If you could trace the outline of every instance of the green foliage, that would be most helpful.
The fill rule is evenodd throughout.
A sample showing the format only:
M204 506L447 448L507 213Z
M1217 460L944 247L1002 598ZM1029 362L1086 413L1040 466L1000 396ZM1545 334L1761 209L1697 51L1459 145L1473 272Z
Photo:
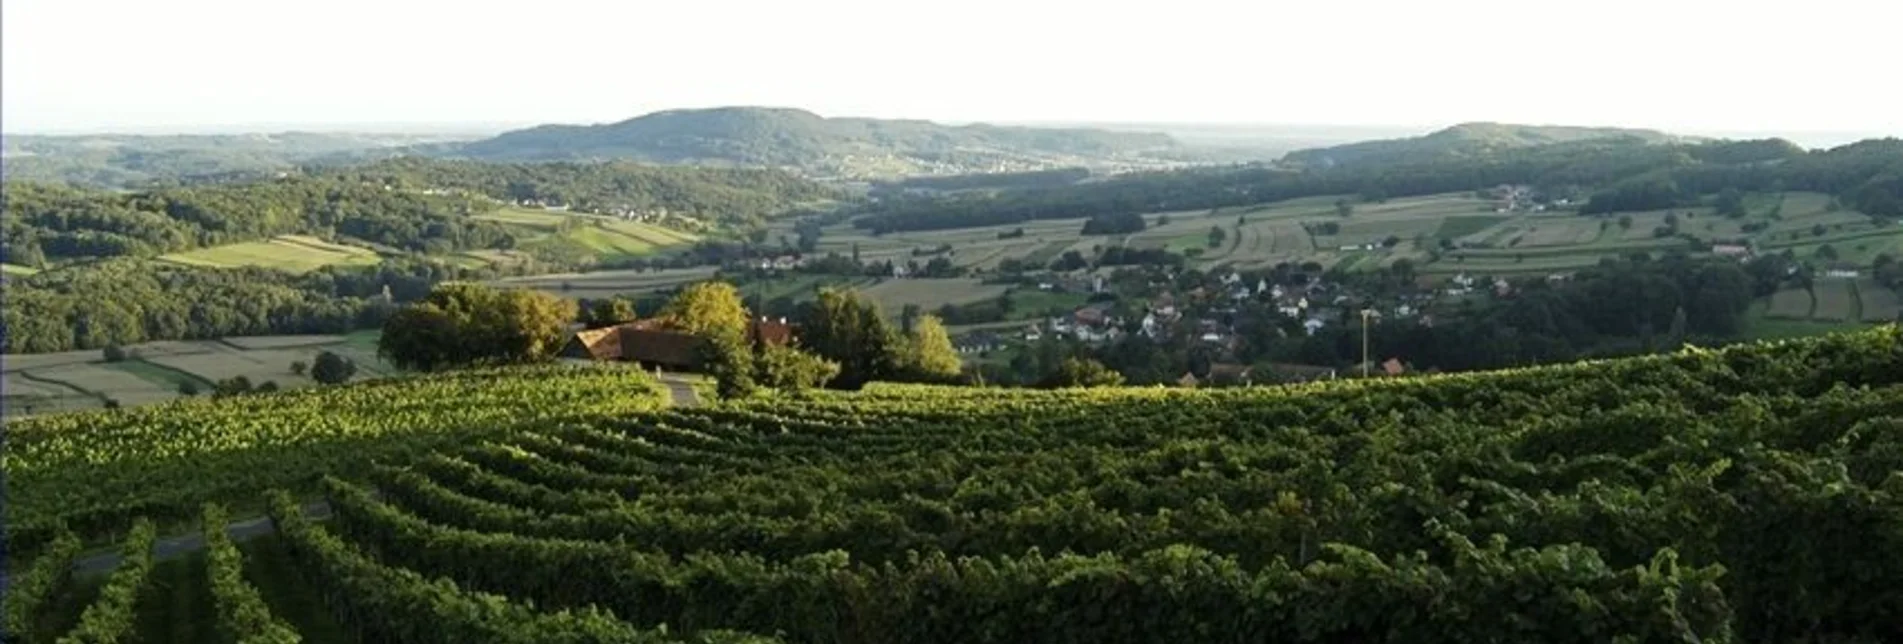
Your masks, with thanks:
M385 567L310 522L287 493L275 492L270 496L270 515L285 537L293 557L313 575L311 582L323 590L320 594L336 615L351 617L341 621L367 641L437 642L448 644L475 642L517 643L544 642L606 642L649 643L684 641L668 637L665 631L641 631L596 608L544 612L499 595L466 591L450 580L429 578L406 569ZM690 640L708 642L762 642L770 640L713 634Z
M793 346L767 343L754 349L755 366L754 370L759 386L785 391L797 391L822 387L840 374L841 368L839 364L801 350Z
M122 347L116 344L108 344L103 350L103 360L109 363L121 362L127 359L127 351Z
M295 360L290 365L290 369L293 375L302 376L306 374L310 367L310 366L307 362L300 360Z
M583 310L581 322L589 329L609 327L636 321L638 317L633 301L621 297L612 297L589 302L587 308Z
M1081 234L1086 235L1122 235L1140 232L1145 229L1146 224L1140 214L1134 213L1119 213L1093 216L1085 222Z
M119 259L49 271L22 278L7 277L8 306L1 310L7 332L0 340L6 353L37 353L103 348L111 344L128 345L153 340L210 339L248 335L340 333L381 322L380 311L360 293L348 289L359 287L354 278L339 279L335 273L323 272L297 276L260 269L216 269L187 267L129 259ZM356 273L381 280L375 270Z
M481 159L557 161L578 158L632 159L649 162L768 167L797 167L809 173L823 175L924 174L920 172L884 172L845 163L843 159L871 157L891 159L905 168L919 170L953 164L978 170L1004 163L1046 158L1050 155L1104 155L1172 148L1175 142L1167 135L1086 129L1029 128L982 125L952 127L921 121L823 117L798 109L754 107L722 107L655 112L616 123L588 126L543 126L504 133L493 138L455 146L455 154Z
M216 504L206 504L202 512L201 531L205 536L207 555L207 578L217 610L219 630L228 641L237 644L294 644L303 640L291 625L274 616L258 591L245 580L242 556L227 532L228 516L223 507Z
M960 375L963 362L954 348L943 323L936 315L921 315L913 324L911 331L905 339L903 354L900 359L900 370L908 380L947 383L955 381Z
M156 540L156 529L152 522L142 519L135 521L123 545L119 564L93 601L82 613L78 624L73 630L57 640L60 644L100 644L124 641L131 636L136 615L136 603L148 581L154 562L153 546Z
M1123 375L1094 360L1074 358L1064 359L1054 371L1041 382L1041 386L1052 388L1087 387L1113 387L1123 383Z
M350 476L363 471L372 460L400 460L436 447L471 441L525 423L566 414L618 414L658 406L663 397L652 377L635 370L573 370L550 366L462 371L299 391L275 396L243 396L216 401L204 399L112 412L81 412L8 420L4 456L8 485L7 546L23 550L48 541L63 524L86 536L121 531L134 516L179 521L194 519L204 501L251 502L261 488L308 486L318 472Z
M522 289L501 290L470 283L453 283L440 285L420 302L397 311L386 323L378 342L378 354L396 366L407 369L429 371L475 365L530 363L552 359L567 340L567 323L575 317L573 302L541 292Z
M748 322L748 313L736 287L730 282L711 280L688 285L670 300L660 313L670 327L701 337L712 337L718 334L744 335Z
M74 562L81 549L81 542L74 534L61 530L57 534L25 571L10 578L4 595L0 597L0 609L3 613L4 623L0 623L0 633L7 641L20 642L32 641L34 634L40 632L46 608L54 595L71 582Z
M723 399L741 398L752 394L756 390L755 365L754 351L741 333L723 330L713 332L705 336L706 342L700 346L704 354L702 361L703 368L717 383L716 392Z
M856 291L827 287L820 290L815 304L800 323L802 341L807 350L840 366L840 373L828 386L841 389L857 389L874 380L889 378L900 369L903 339L878 310L877 305Z
M358 370L355 361L327 350L319 353L315 360L315 365L311 370L312 379L322 384L330 385L341 384L348 381Z

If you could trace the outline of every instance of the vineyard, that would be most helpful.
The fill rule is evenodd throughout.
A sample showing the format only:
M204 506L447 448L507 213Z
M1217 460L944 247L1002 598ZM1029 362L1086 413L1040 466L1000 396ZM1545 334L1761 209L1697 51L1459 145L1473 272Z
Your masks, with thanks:
M20 422L6 450L12 522L28 526L36 556L12 575L4 610L11 641L104 641L136 630L152 578L152 519L223 524L225 510L206 501L263 507L278 530L241 551L221 536L193 561L205 600L174 602L224 641L261 642L1655 642L1890 642L1903 636L1903 332L1893 326L1853 334L1652 357L1486 373L1244 389L995 390L894 385L668 409L652 379L627 371L494 372ZM84 578L71 572L81 538L130 529L118 567ZM307 516L300 503L324 499L326 516Z

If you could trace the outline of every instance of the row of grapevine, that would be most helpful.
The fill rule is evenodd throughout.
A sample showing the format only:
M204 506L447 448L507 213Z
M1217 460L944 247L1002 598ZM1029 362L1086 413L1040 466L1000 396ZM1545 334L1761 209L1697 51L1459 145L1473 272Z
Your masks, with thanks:
M132 632L137 601L144 590L154 565L154 545L157 537L154 523L140 518L133 525L122 548L122 561L101 589L96 599L82 613L77 627L57 640L61 644L104 644L128 639Z
M60 532L23 574L10 578L0 602L4 623L0 625L0 639L11 642L27 642L42 630L42 620L46 605L52 596L71 581L74 561L81 548L81 541L70 532Z
M227 532L228 516L221 506L209 504L203 509L201 525L207 548L207 577L216 606L219 629L229 642L236 644L295 644L303 640L290 624L274 616L257 590L244 580L242 556Z
M406 569L386 567L367 557L308 520L288 494L276 491L269 499L270 514L304 572L324 591L323 595L334 611L366 640L414 643L440 642L445 644L486 643L626 643L683 641L662 630L639 630L601 610L543 612L496 595L465 591L448 580L430 579ZM691 641L718 643L767 642L772 640L734 633L710 632L695 636Z
M966 558L929 555L878 566L851 563L843 553L817 554L778 564L747 555L702 554L682 559L640 554L616 543L545 539L444 528L402 514L360 488L332 480L331 490L343 534L380 555L466 584L535 599L551 606L607 606L639 623L670 623L686 629L728 628L797 634L801 641L879 642L1158 641L1599 641L1609 634L1633 635L1643 641L1723 641L1729 637L1728 612L1715 584L1720 568L1682 569L1669 549L1641 568L1614 570L1583 546L1509 549L1503 540L1481 546L1441 530L1443 564L1422 556L1383 557L1344 545L1330 549L1330 556L1299 569L1280 563L1255 570L1201 549L1181 545L1122 558L1111 554ZM1516 615L1514 622L1471 618L1490 612Z
M308 490L319 473L361 473L374 459L401 460L517 426L543 426L565 417L612 415L651 410L666 399L657 382L635 369L595 368L494 369L389 380L217 400L186 400L148 407L34 417L8 423L8 437L0 457L10 482L6 519L11 544L19 552L47 542L62 523L85 536L119 532L135 516L168 522L189 522L206 501L251 501L259 488L280 487Z

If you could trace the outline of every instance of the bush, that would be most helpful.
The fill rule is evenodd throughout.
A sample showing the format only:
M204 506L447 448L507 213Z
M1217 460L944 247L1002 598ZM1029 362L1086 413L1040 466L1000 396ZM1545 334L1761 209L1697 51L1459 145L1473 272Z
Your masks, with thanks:
M841 369L839 364L790 346L767 344L757 349L754 355L756 376L759 386L788 391L821 387L838 375Z
M127 350L115 343L109 344L103 348L103 357L106 362L113 363L122 362L128 358Z

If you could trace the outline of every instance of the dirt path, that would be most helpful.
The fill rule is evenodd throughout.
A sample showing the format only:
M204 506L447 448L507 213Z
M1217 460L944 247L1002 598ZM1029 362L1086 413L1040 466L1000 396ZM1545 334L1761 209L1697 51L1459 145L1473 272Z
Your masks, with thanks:
M156 558L163 560L188 554L202 549L206 546L202 533L193 532L158 540L154 547ZM670 395L669 405L677 407L698 407L701 401L692 381L680 374L665 374L659 377ZM233 541L243 541L273 533L275 528L268 517L261 516L231 523L225 528ZM79 558L74 565L74 573L82 575L106 573L117 567L123 557L115 551ZM316 519L329 518L332 509L322 500L305 504L302 509L306 516ZM0 591L6 588L9 575L0 571Z

